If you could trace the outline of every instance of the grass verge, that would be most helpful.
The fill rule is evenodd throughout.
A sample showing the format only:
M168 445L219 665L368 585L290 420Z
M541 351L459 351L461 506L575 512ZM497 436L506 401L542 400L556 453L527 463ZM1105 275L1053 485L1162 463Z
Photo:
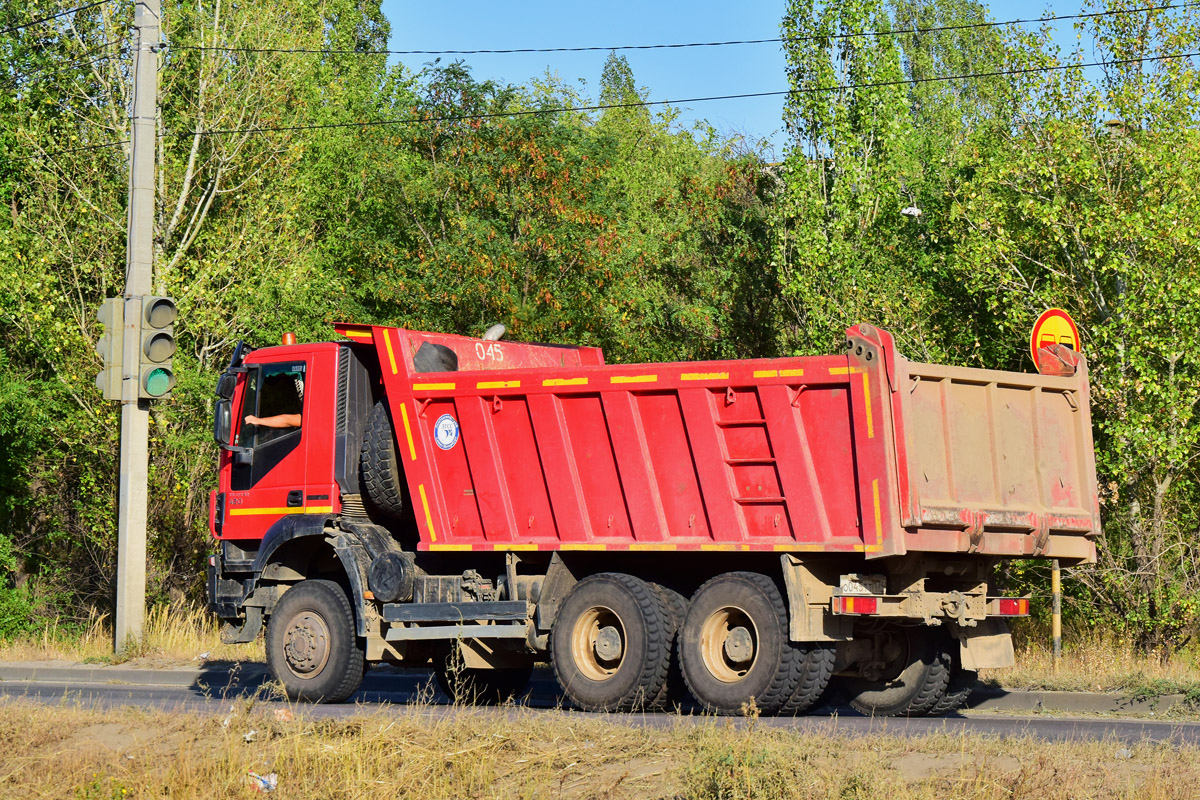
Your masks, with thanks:
M1061 663L1055 666L1048 636L1037 630L1017 629L1014 634L1016 645L1016 667L1011 669L981 671L981 679L990 684L1012 689L1108 692L1119 692L1135 696L1150 697L1171 694L1183 694L1195 699L1192 704L1200 705L1200 666L1193 651L1178 653L1168 659L1142 651L1113 635L1094 630L1072 632L1065 636Z
M481 713L465 708L448 717L430 715L428 706L385 708L340 721L311 719L304 709L273 711L243 702L224 716L125 709L100 711L0 698L0 795L10 797L126 798L131 797L254 797L253 774L277 780L276 798L402 798L685 798L689 800L828 798L846 800L941 800L948 797L980 800L1109 799L1168 800L1191 797L1200 781L1200 749L1147 743L1129 748L1119 743L1050 743L955 733L915 738L887 736L858 737L839 731L836 720L816 733L799 733L759 726L755 720L717 721L652 728L560 713Z
M223 645L220 640L218 620L206 609L194 607L181 608L159 605L148 610L143 629L144 635L139 644L118 656L113 653L113 636L111 620L107 615L93 617L82 633L66 632L55 623L34 634L26 634L7 641L0 641L0 661L65 661L81 663L116 664L134 661L151 666L185 666L200 660L263 661L264 657L261 642L242 645Z

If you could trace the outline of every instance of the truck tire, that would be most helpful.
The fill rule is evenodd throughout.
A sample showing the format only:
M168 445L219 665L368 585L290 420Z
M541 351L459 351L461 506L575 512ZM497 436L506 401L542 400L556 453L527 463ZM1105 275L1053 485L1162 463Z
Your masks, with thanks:
M660 584L650 584L657 594L667 615L669 634L667 638L669 654L669 663L667 679L659 694L649 706L655 710L672 709L683 704L688 699L688 690L680 669L676 641L678 633L682 626L687 609L687 600L681 593Z
M669 627L668 614L654 589L641 579L623 573L600 573L583 579L577 583L561 606L550 634L550 656L558 683L568 698L583 709L598 711L624 711L645 708L658 698L667 678L669 663Z
M802 657L789 640L786 604L774 581L762 574L747 572L731 572L713 578L700 587L692 598L677 643L681 669L690 692L707 710L719 714L740 714L751 701L765 714L774 714L782 708L796 689Z
M405 510L404 491L404 476L397 457L395 433L385 401L378 401L370 412L364 432L359 465L360 479L367 498L374 507L388 516L400 518Z
M939 716L957 711L965 707L977 682L977 672L972 670L964 670L961 665L960 646L958 641L949 637L941 655L942 660L950 666L950 677L946 692L927 713L930 716Z
M461 660L448 657L438 663L434 671L434 676L439 688L454 704L471 705L494 705L504 703L518 696L528 687L532 675L533 665L510 668L468 668L461 666Z
M945 697L950 677L950 666L929 630L919 627L890 625L873 635L887 637L881 650L890 656L883 675L878 678L850 677L843 679L843 689L852 707L867 716L915 717L927 715Z
M273 678L282 684L287 697L294 701L336 703L344 701L358 689L364 675L364 653L357 635L350 601L340 586L332 581L309 579L297 584L284 593L271 616L266 637L266 654L268 667Z
M836 650L831 644L812 642L793 645L800 654L800 676L794 691L779 711L779 715L795 715L803 713L813 707L823 696L830 683L835 662Z

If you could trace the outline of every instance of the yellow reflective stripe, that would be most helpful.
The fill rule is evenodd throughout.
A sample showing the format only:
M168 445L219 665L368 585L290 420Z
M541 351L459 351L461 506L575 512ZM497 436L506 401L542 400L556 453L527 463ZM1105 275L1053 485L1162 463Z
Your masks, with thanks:
M871 403L871 397L868 372L862 372L863 381L863 385L866 413L866 418L868 438L874 438L873 417Z
M612 384L650 383L658 380L657 375L636 375L632 376L614 376L609 379Z
M667 543L634 543L628 546L631 551L673 551L678 549L678 545Z
M576 550L599 551L608 550L608 545L602 544L580 543L564 543L560 545L559 549L564 550Z
M431 542L436 542L436 533L434 528L430 509L424 485L420 483L419 488L419 492L424 510L425 517L430 536Z
M872 486L876 539L875 547L880 547L882 542L882 530L881 509L879 491L879 483L878 479L873 479Z
M355 330L346 329L341 333L348 338L372 338L371 330L353 329Z
M259 507L255 508L240 507L229 509L229 515L234 516L271 515L306 514L315 514L332 513L332 506L309 506L305 507L294 507L272 508Z
M431 544L428 550L447 551L472 551L476 546L469 544Z
M846 375L851 374L853 368L847 367L836 367L832 368L829 368L829 375Z
M584 377L577 378L547 379L542 382L542 386L563 386L588 385L588 378Z
M535 551L539 549L539 544L498 543L493 545L493 549L497 551Z
M415 449L414 441L409 420L408 418L406 404L401 402L401 412L402 420L405 431L411 459L416 461L417 457Z
M705 380L727 380L730 375L726 372L714 372L712 373L685 373L680 376L682 380L686 381Z
M477 383L477 389L492 389L515 388L520 388L520 380L509 380L507 381L483 381Z
M423 383L419 384L413 384L413 391L430 391L453 390L457 387L455 383Z
M776 370L757 370L753 372L753 378L771 378L778 377L780 371Z
M803 369L783 369L779 371L780 377L801 377L805 374Z
M385 329L383 332L386 349L388 356L392 373L397 375L398 371L390 335L391 331Z

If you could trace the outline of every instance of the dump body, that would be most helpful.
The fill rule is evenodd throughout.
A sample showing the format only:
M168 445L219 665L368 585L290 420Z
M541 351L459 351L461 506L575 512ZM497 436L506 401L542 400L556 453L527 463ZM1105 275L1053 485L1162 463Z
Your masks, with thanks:
M605 366L598 350L489 342L375 326L342 325L337 331L375 349L423 551L519 551L523 550L861 552L869 559L915 551L1092 560L1099 521L1085 363L1070 378L920 364L898 356L890 335L865 324L849 330L845 354L819 357ZM421 347L430 342L455 353L432 372L416 371Z

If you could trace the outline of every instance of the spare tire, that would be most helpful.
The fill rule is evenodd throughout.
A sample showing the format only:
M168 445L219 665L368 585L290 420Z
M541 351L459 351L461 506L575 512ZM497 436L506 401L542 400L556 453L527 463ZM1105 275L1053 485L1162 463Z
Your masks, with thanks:
M369 415L364 432L359 465L360 479L364 492L372 507L391 517L401 517L406 507L404 477L398 461L395 433L385 401L378 401Z

